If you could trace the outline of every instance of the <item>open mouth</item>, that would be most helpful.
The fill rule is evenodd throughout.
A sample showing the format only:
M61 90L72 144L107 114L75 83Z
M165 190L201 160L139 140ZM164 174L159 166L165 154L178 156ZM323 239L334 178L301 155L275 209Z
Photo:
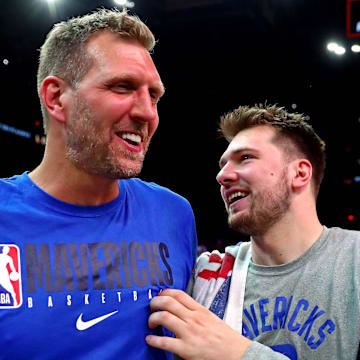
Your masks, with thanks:
M141 136L136 134L130 133L125 133L117 132L116 135L125 141L132 146L138 146L141 142L142 141Z
M230 205L236 202L237 201L242 199L248 196L249 194L250 193L246 193L238 191L239 192L232 193L228 198L228 204Z

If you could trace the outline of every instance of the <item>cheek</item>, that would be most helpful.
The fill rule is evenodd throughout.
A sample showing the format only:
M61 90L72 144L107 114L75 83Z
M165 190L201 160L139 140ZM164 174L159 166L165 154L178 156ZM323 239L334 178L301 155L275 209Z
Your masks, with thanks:
M100 116L110 118L119 118L124 114L130 111L132 105L132 101L130 98L126 99L121 99L117 96L111 95L112 96L99 97L93 100L92 107L96 112Z

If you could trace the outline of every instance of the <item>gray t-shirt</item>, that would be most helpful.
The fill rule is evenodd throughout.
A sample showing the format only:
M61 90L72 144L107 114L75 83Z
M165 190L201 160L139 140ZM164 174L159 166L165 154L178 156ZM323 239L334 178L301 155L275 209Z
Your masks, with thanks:
M243 360L274 360L287 359L278 352L291 359L312 360L324 359L349 360L356 359L360 339L359 302L360 280L360 232L333 228L324 228L322 235L310 249L293 262L279 266L260 266L250 262L246 283L243 316L243 335L255 341L248 350ZM271 351L270 347L277 352Z

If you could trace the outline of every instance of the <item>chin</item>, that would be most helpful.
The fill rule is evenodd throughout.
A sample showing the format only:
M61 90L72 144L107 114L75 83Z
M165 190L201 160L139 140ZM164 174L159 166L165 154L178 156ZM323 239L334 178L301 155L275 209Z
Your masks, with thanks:
M231 229L235 229L239 226L241 222L237 217L233 215L229 215L228 218L228 224Z
M240 233L247 235L253 235L254 232L253 225L248 217L243 215L239 216L234 215L229 215L228 220L228 224L231 229Z
M135 167L137 168L131 167L123 167L119 168L113 169L113 171L110 171L106 174L108 178L115 179L127 179L137 177L139 176L142 167Z
M103 162L100 166L94 167L96 166L88 167L84 168L85 171L90 174L113 180L120 179L127 179L137 177L140 173L142 169L142 163L130 166L123 164L112 164Z
M119 179L126 179L131 178L138 177L142 170L142 168L143 164L141 163L134 166L122 166L119 168L118 168L116 172L118 180Z

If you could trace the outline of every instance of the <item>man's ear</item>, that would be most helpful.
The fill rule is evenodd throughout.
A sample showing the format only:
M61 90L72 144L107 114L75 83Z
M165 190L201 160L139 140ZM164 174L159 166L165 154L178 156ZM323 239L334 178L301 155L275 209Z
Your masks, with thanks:
M64 95L69 86L65 81L61 79L56 76L47 76L44 80L40 88L40 94L43 102L50 116L56 120L65 123L66 119L64 108Z
M299 189L303 188L309 183L310 183L312 176L312 166L310 162L306 159L298 159L293 162L293 168L294 172L293 173L294 175L292 179L292 185L294 189Z

